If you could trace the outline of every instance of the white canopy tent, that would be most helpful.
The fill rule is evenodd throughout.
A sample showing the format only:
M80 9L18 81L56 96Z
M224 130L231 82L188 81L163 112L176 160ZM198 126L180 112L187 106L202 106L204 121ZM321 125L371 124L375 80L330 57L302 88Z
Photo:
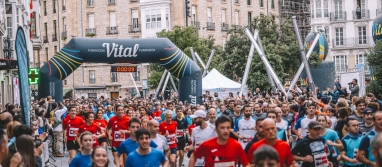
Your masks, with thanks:
M218 92L220 98L224 98L229 97L229 92L233 92L234 97L236 97L237 93L240 92L241 86L241 84L234 81L226 77L219 72L215 69L212 69L202 80L202 87L203 93L204 95L205 91L209 91L212 96L216 92ZM242 94L246 95L248 93L248 89L246 87Z

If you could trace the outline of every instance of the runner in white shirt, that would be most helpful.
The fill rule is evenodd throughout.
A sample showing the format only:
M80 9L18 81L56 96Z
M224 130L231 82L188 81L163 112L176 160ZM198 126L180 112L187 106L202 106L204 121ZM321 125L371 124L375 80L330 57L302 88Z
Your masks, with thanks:
M189 117L193 118L196 126L192 131L191 137L192 145L185 147L185 151L192 151L199 147L204 141L208 140L217 136L217 134L214 127L210 125L207 124L205 120L206 116L206 112L202 110L196 110L194 114ZM202 158L196 160L195 167L204 167L204 158Z
M289 142L293 141L292 135L291 132L291 128L288 122L289 121L284 120L282 117L282 109L279 107L277 107L274 109L277 114L276 121L276 127L281 129L285 131L287 136L287 142Z
M235 124L234 129L235 132L238 133L239 137L239 142L244 150L244 148L245 148L248 143L249 142L253 139L256 133L255 126L256 128L256 122L255 118L251 117L252 113L252 107L248 106L250 105L245 105L244 108L244 117L238 119Z
M157 148L156 149L160 150L165 152L166 151L169 149L169 145L167 143L167 139L163 136L159 134L158 135L159 127L159 123L155 120L150 120L148 123L148 129L150 133L151 139L153 141L157 144Z
M308 126L309 123L316 120L315 114L316 108L316 106L314 102L308 104L307 114L306 116L299 119L296 124L294 128L296 134L300 134L298 136L299 139L305 138L304 137L309 135ZM301 132L297 131L300 129L301 129Z

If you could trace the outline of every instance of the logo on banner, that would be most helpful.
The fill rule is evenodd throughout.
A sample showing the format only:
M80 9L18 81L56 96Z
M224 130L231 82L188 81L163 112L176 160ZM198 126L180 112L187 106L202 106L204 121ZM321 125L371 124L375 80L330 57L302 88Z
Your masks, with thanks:
M107 53L107 57L110 57L114 52L114 57L137 57L137 52L139 48L139 44L135 44L134 47L128 47L124 48L123 45L119 45L115 43L112 43L112 45L110 48L110 43L104 43L103 42L102 47L106 47Z
M216 92L226 92L226 88L216 88Z

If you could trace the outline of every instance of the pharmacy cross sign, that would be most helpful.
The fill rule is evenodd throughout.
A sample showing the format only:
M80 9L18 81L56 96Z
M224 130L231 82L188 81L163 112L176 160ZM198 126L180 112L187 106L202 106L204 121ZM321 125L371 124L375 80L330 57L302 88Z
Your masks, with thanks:
M29 85L30 84L38 84L38 69L36 68L30 68L28 74Z

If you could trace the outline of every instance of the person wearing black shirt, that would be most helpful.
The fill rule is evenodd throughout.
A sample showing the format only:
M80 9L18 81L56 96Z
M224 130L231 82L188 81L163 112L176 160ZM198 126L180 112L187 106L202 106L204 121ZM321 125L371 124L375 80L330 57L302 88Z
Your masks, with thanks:
M324 138L320 137L320 130L323 128L321 124L316 121L313 121L308 124L308 127L309 135L302 139L297 142L295 147L292 150L293 159L296 161L301 161L303 162L301 166L302 167L311 167L322 166L331 167L334 165L330 162L329 162L327 154L325 152L328 148L325 144L326 142Z
M246 145L245 150L244 150L246 154L247 154L252 145L258 141L263 139L264 137L262 126L262 123L265 118L266 117L264 117L256 119L256 124L255 128L257 132L252 140Z
M228 104L228 108L222 113L224 114L228 116L229 116L234 112L235 100L229 100Z
M176 107L176 117L172 120L177 122L177 127L176 136L178 141L177 144L178 149L179 153L179 166L182 166L184 155L184 150L186 142L185 135L186 133L189 137L188 132L188 125L187 120L183 117L182 119L182 115L183 111L181 107Z

